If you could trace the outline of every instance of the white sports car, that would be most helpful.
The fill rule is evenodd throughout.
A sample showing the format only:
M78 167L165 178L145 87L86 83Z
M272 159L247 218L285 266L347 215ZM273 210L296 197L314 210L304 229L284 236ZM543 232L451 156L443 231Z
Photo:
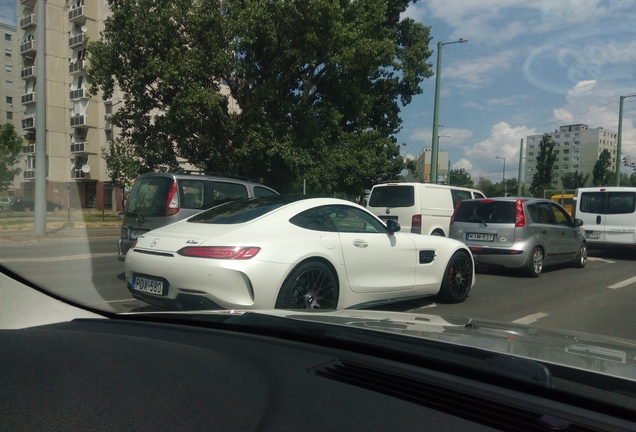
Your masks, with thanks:
M281 309L358 308L413 298L437 295L441 302L463 302L474 282L474 262L469 250L463 243L447 238L398 232L400 227L394 220L385 223L359 205L338 199L297 196L271 196L231 202L211 209L184 220L147 233L139 238L127 254L125 262L127 284L134 297L151 304L168 305L181 309Z

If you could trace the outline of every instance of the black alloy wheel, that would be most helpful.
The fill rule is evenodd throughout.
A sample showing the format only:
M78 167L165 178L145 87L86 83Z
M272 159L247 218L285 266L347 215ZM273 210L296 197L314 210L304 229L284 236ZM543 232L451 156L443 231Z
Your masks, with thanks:
M293 270L287 278L280 290L276 303L276 308L281 309L336 309L338 304L339 290L337 278L329 267L321 262L317 261L310 261L301 264Z
M457 251L452 256L448 263L438 296L440 301L450 303L458 303L464 301L468 295L472 284L473 272L473 261L465 251Z

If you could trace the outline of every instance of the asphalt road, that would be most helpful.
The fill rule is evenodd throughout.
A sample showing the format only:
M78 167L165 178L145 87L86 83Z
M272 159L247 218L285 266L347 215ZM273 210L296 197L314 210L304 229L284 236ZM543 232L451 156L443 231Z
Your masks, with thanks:
M418 312L446 316L460 316L504 322L528 324L542 328L558 328L636 340L636 315L633 310L636 299L636 257L631 254L593 251L585 269L578 269L565 266L549 268L537 279L523 277L513 272L495 271L480 273L468 299L460 304L438 304L431 298L380 307L374 309ZM124 265L116 259L117 228L92 229L74 237L64 233L54 234L44 239L14 238L0 233L0 262L23 277L41 286L49 287L56 294L90 306L119 312L143 310L146 305L140 301L133 299L126 288L123 276ZM88 234L88 243L82 237Z

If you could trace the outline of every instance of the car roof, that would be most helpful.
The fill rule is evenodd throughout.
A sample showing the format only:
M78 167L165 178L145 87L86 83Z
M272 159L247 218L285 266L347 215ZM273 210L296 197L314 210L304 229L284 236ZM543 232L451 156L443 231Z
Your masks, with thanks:
M258 180L243 176L233 175L216 172L212 172L192 170L181 170L176 172L153 172L141 174L138 178L157 177L167 177L179 179L200 178L205 178L222 181L236 181L261 185L263 184Z

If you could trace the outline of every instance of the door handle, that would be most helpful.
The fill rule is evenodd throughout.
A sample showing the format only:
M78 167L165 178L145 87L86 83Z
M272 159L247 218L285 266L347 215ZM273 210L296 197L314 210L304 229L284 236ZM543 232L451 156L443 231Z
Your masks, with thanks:
M596 218L596 224L601 224L601 217L599 214Z
M369 244L365 241L363 240L359 240L355 239L357 240L353 240L353 245L356 247L362 248L366 248L368 245Z

